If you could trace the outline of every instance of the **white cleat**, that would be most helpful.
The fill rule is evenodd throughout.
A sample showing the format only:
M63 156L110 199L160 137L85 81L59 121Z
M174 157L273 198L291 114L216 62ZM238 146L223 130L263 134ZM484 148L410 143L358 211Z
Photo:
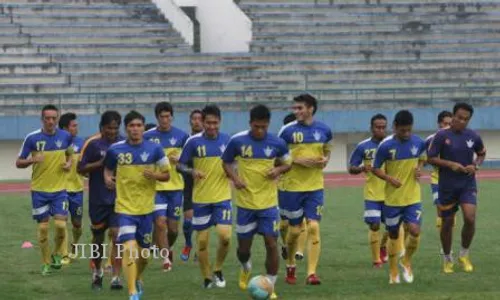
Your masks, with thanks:
M390 274L389 284L400 284L400 278L399 273L397 276L393 278Z
M213 277L213 281L216 287L221 288L225 288L226 286L226 282L222 274L222 273L218 274L214 274Z
M400 266L402 269L403 273L403 277L404 281L408 283L412 283L414 280L414 278L412 270L411 265L406 266L404 263L400 262Z

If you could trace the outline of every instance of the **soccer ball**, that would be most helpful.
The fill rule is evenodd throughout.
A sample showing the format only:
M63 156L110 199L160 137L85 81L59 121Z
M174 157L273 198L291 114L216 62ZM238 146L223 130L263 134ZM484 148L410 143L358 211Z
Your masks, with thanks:
M274 288L272 283L270 279L265 276L260 275L252 278L249 283L248 287L248 291L252 299L261 300L269 299L269 298L272 293Z

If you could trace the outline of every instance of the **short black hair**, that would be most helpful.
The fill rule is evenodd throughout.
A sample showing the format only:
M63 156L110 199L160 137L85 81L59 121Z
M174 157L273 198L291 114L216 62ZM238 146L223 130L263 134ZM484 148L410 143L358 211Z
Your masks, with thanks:
M145 117L141 114L138 112L134 110L131 110L124 118L124 123L126 127L131 121L138 119L141 120L144 125L145 121Z
M443 122L444 118L449 117L453 117L453 115L450 111L444 110L442 111L438 114L437 121L437 123L439 123Z
M148 123L145 125L145 129L146 131L156 127L156 124L152 123Z
M291 113L287 114L283 120L283 125L286 125L296 120L296 118L295 114Z
M404 126L413 125L413 116L411 112L407 110L401 110L397 112L394 118L394 125L397 126Z
M156 104L155 109L155 116L157 117L163 112L170 112L171 116L174 116L174 113L172 105L169 103L164 101Z
M301 94L293 99L294 102L303 103L308 107L313 107L313 114L315 114L317 110L317 102L316 98L309 94Z
M379 114L374 115L371 119L370 124L372 128L373 126L375 121L378 120L383 120L387 121L387 117L386 119L385 115L379 113Z
M250 110L250 122L257 121L270 121L271 117L271 113L268 107L264 105L260 104L259 104L255 106Z
M220 110L217 105L211 104L206 106L202 109L202 118L204 119L207 117L205 116L211 115L216 117L219 119L221 119L221 114Z
M465 110L469 112L472 118L474 111L473 107L469 104L464 102L456 103L453 109L453 114L457 114L455 113L460 109L461 109Z
M59 110L55 105L49 104L42 107L42 109L41 114L43 118L43 115L46 110L47 111L51 110L54 111L59 112Z
M190 120L195 114L199 114L203 115L202 111L199 109L195 109L191 111L189 117Z
M58 124L60 129L68 128L70 123L75 120L77 119L77 115L75 113L69 112L62 115L59 120L59 124Z
M101 116L100 122L99 125L101 129L104 126L111 124L112 122L116 122L119 127L121 124L121 116L119 112L112 110L107 110L109 111L105 111Z

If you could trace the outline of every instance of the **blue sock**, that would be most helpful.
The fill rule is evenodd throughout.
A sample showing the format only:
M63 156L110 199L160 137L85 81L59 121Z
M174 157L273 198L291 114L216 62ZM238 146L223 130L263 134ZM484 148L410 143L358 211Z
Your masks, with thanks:
M193 232L192 225L192 220L190 219L184 219L183 226L183 231L185 239L185 245L188 247L192 247L192 230Z

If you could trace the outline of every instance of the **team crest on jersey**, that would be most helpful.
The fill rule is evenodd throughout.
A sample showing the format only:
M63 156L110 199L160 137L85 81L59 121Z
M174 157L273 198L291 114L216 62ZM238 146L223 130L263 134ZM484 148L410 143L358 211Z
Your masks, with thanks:
M149 157L149 153L145 152L144 152L140 155L140 159L141 157L142 162L146 162L147 161Z
M176 140L173 136L170 140L169 138L169 141L172 147L173 146L177 143L177 138Z
M221 144L219 148L222 154L223 153L224 153L226 149L226 145L222 144L222 146Z
M412 146L412 148L410 150L413 156L416 156L418 153L418 148L416 146Z
M104 157L106 155L106 151L102 150L100 152L101 157Z
M446 145L451 145L451 140L450 139L446 139L445 142Z
M471 139L470 139L466 141L467 147L471 149L471 147L472 149L474 145L474 141Z
M321 133L317 131L314 131L313 134L313 136L316 141L320 141L321 137Z
M266 157L271 157L272 153L273 153L273 149L271 147L267 146L264 150L264 155L265 153Z
M73 148L74 152L78 152L79 151L79 147L78 146L73 144Z
M61 140L57 140L55 143L55 145L59 148L63 147L62 146L62 141Z

